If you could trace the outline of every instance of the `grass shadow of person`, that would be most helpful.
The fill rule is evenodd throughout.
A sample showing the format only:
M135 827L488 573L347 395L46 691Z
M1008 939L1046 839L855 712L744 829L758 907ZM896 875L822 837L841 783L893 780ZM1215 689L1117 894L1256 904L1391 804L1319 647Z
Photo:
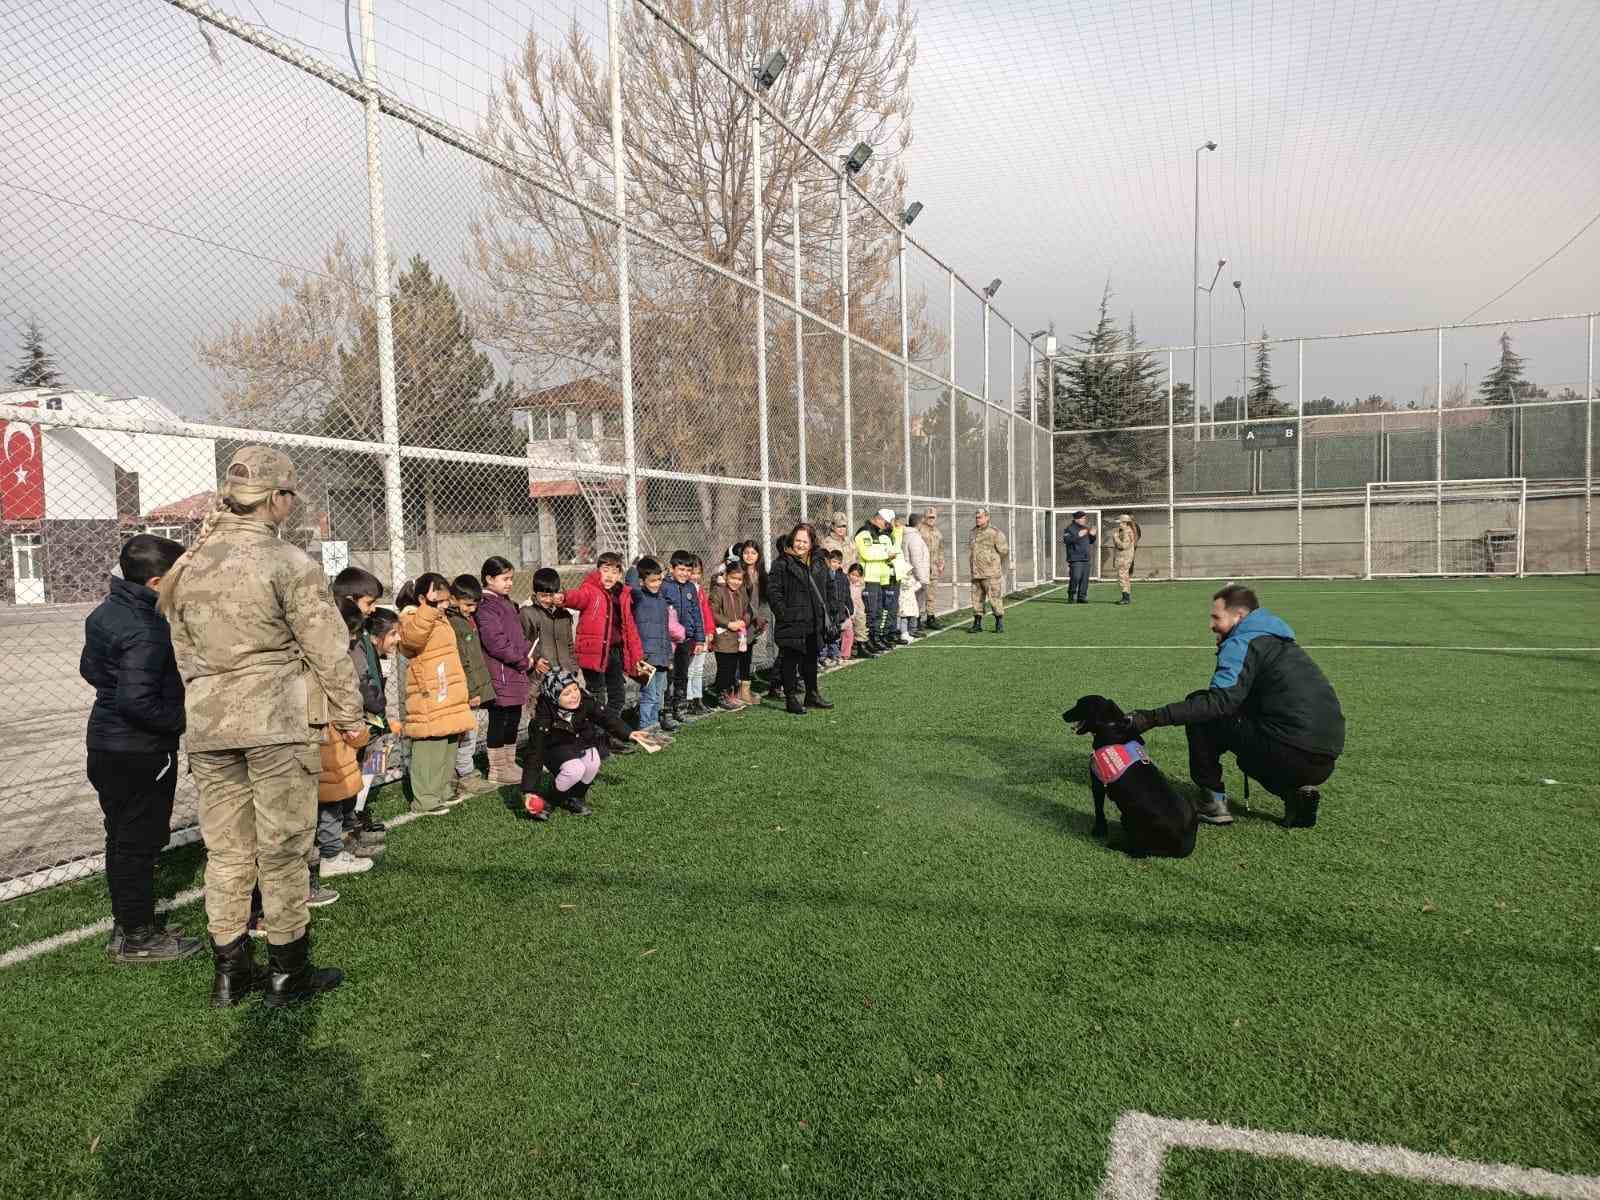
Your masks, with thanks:
M363 1095L359 1061L343 1046L314 1044L318 1005L285 1011L269 1010L254 996L240 1010L236 1044L221 1061L188 1063L167 1074L144 1095L124 1127L106 1143L99 1156L95 1194L107 1200L150 1197L183 1200L209 1191L241 1199L279 1200L283 1195L398 1198L405 1194L396 1160L376 1109Z
M995 799L1012 811L1061 832L1103 845L1093 832L1094 820L1089 780L1087 752L1073 745L957 734L940 737L941 744L958 744L974 750L993 764L996 774L990 779L966 778L941 771L936 778L941 787L954 786L978 796ZM1072 802L1081 790L1084 804ZM1107 815L1114 822L1117 816L1113 808Z

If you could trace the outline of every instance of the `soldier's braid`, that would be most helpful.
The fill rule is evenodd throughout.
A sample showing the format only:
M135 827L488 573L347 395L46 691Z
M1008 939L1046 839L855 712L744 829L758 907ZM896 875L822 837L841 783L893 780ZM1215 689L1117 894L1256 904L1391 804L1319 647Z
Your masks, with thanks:
M211 535L225 512L244 514L257 510L271 498L272 492L230 477L224 480L216 506L204 518L192 543L163 578L159 592L158 609L170 619L176 609L183 577L194 557Z

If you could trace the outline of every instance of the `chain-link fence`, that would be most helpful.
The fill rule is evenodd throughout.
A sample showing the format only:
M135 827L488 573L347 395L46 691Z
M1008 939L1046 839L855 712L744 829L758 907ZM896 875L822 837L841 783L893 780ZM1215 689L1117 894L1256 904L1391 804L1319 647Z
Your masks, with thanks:
M1060 537L1073 512L1083 508L1096 525L1128 512L1142 528L1135 577L1214 579L1430 574L1577 574L1594 570L1593 504L1596 440L1595 315L1583 314L1515 322L1297 339L1266 339L1228 346L1060 354L1049 359L1039 393L1053 404L1054 574L1066 577ZM1514 498L1494 505L1465 503L1461 484L1477 481ZM1102 538L1097 577L1114 576L1110 540ZM1181 376L1192 364L1200 386Z
M410 5L374 0L325 7L180 0L18 0L0 33L8 70L0 328L25 356L0 393L7 554L0 550L0 655L28 701L0 723L0 898L95 870L103 834L83 769L83 729L92 694L76 673L84 616L104 592L122 540L144 530L187 541L216 501L218 471L242 443L283 446L302 474L301 509L284 531L333 574L348 564L368 568L390 589L422 572L475 573L491 553L513 561L522 594L540 565L578 579L600 553L698 553L710 565L747 538L766 548L801 518L825 526L840 511L852 532L877 508L938 512L944 570L933 591L941 611L967 600L964 530L984 503L1013 540L1012 585L1048 578L1049 438L1040 356L990 301L907 233L893 113L909 25L890 15L826 36L809 14L769 29L735 8L663 6L651 0L570 0L535 12L468 2L450 7L448 30ZM751 72L774 49L789 56L774 86ZM843 160L861 136L883 153L853 170ZM194 795L183 787L173 824L192 826Z

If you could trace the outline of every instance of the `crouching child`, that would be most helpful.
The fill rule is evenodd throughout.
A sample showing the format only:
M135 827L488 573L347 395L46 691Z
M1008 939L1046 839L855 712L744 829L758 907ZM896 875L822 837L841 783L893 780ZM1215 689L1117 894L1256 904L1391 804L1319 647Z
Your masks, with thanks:
M642 731L630 732L622 721L610 715L604 706L581 688L578 673L554 667L541 677L522 780L525 810L536 820L547 820L552 804L580 817L591 812L584 799L597 776L603 759L609 755L608 738L627 739L648 745L648 736ZM540 790L546 767L554 778L547 795Z

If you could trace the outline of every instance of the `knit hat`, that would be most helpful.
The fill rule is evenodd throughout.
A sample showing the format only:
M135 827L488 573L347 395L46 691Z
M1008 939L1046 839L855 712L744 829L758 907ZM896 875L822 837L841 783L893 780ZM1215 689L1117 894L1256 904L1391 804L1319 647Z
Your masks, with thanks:
M267 446L251 444L243 447L234 454L225 473L228 479L274 491L295 491L298 486L297 472L292 461L282 452Z
M570 670L557 668L546 673L541 682L541 693L554 706L559 707L559 698L568 685L581 685L578 675Z
M1073 521L1086 516L1086 512L1083 510L1077 510L1072 515Z

